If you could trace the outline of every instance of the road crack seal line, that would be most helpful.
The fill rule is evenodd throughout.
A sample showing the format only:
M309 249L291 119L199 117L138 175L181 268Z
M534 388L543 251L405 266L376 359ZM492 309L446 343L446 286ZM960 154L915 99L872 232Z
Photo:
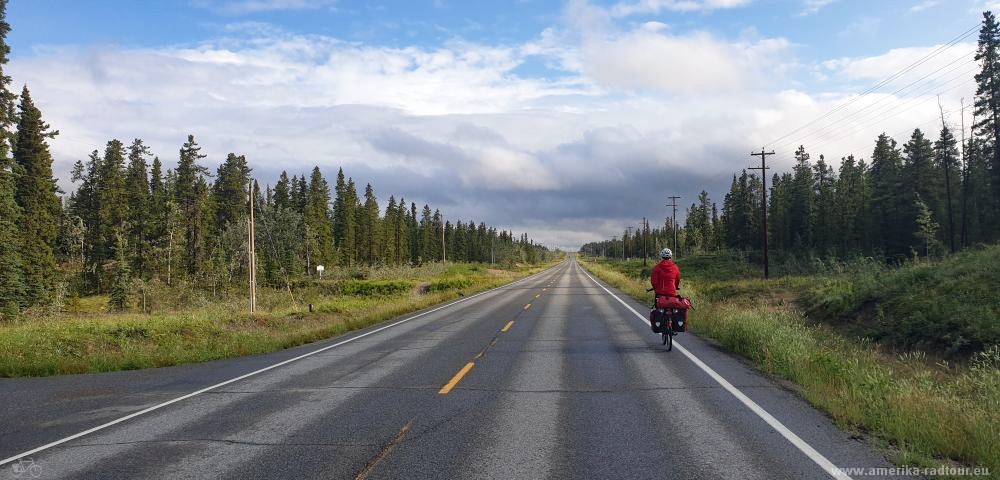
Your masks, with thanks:
M632 392L680 391L713 390L721 388L717 386L696 386L694 387L654 387L640 388L618 389L539 389L535 390L521 389L495 389L478 387L460 387L459 389L467 391L495 392L498 393L527 394L568 393L593 394L613 394L617 395Z
M390 455L395 448L400 444L405 436L410 430L413 421L412 419L405 424L395 438L387 445L383 449L377 456L370 461L368 463L365 467L355 478L355 480L365 480L375 467L383 460Z
M236 445L270 447L322 446L337 447L376 447L381 446L376 444L335 442L281 442L277 443L273 442L256 442L227 439L201 438L191 438L189 439L173 439L141 440L121 442L98 442L70 444L60 448L72 449L87 447L118 446L167 444L186 443L212 443Z

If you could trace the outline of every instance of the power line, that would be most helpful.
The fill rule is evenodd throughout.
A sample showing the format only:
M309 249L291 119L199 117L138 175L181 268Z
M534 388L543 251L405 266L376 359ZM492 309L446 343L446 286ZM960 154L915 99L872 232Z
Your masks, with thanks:
M918 103L914 104L909 107L887 116L881 116L866 124L857 126L850 131L840 136L841 138L850 137L860 134L866 129L872 127L876 124L887 119L894 118L899 116L915 108L923 105L934 99L934 97L920 99ZM936 122L937 115L935 114L933 119L915 126L903 130L898 134L894 136L894 138L913 131L913 129L920 128L928 124ZM828 138L812 145L813 150L819 150L828 145L830 145L838 139L830 139ZM943 91L944 92L950 91L963 86L975 80L970 79L954 87ZM951 114L955 111L946 111L947 114Z
M846 133L842 132L835 138L828 137L810 145L811 149L817 150L840 139L852 137L871 127L888 119L897 117L936 98L930 97L918 96L900 104L866 115L864 124L856 124ZM935 87L943 87L962 79L966 78L964 82L937 92L939 94L955 90L973 82L975 78L967 78L967 74L976 70L974 68L963 72L940 85L934 85L921 91L920 96L933 91ZM795 142L781 146L783 147L777 150L780 152L798 145L804 145L810 142Z
M879 82L848 101L819 116L815 119L781 136L766 144L775 144L836 113L856 102L862 98L886 85L960 42L966 38L979 28L977 24L964 32L947 43L940 46L925 56L899 71Z
M887 95L880 98L873 102L828 123L806 133L804 139L823 135L838 126L858 118L868 118L874 113L873 108L903 92L911 89L918 90L922 93L914 93L915 98L928 91L940 86L938 80L942 77L954 72L967 65L975 62L973 51L950 62L902 87ZM899 106L890 105L888 109L881 110L882 114ZM791 142L791 145L804 143L809 140L800 140ZM963 71L963 76L976 70L975 69ZM944 84L950 83L959 77L948 79ZM951 66L963 60L967 61L956 66Z

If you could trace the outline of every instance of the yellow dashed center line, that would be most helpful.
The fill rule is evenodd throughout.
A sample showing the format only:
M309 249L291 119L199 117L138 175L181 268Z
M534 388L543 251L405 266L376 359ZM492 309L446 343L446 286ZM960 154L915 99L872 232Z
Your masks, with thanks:
M509 331L512 326L513 326L515 322L512 320L511 320L502 328L501 332L505 332Z
M525 305L523 309L525 310L529 309L532 305L533 304L529 303Z
M536 298L536 299L540 297L540 294L536 294L534 298Z
M474 366L474 362L469 362L445 385L439 390L439 394L448 394L462 379Z

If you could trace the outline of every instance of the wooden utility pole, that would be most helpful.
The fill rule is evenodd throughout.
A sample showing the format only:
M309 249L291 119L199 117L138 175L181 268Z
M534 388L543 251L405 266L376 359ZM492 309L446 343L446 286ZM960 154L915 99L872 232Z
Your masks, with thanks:
M248 221L248 268L250 299L250 311L252 317L255 313L256 295L256 266L255 243L254 203L253 180L252 178L249 183L249 209L250 213Z
M769 279L769 252L768 241L767 200L766 171L770 168L766 166L766 157L769 155L775 155L774 151L767 152L762 148L761 152L757 153L750 153L751 156L761 156L761 167L750 167L751 170L761 170L762 184L762 202L763 224L763 240L764 262L764 278Z
M633 238L631 233L634 227L630 226L627 226L628 237L628 241L632 241L632 237ZM623 256L625 256L625 249L624 242L626 241L623 237ZM635 252L631 252L629 253L633 253ZM626 260L628 259L627 257Z
M648 234L649 230L648 227L648 223L645 217L643 217L643 267L647 266L648 250Z
M674 255L676 256L678 252L677 239L677 224L676 220L677 204L677 200L682 197L678 196L668 196L672 203L665 205L672 208L672 215L671 220L673 232L673 247Z

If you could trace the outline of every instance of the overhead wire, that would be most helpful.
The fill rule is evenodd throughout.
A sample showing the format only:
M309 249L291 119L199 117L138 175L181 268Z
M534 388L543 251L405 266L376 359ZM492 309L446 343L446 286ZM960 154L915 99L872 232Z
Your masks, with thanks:
M813 149L819 148L830 144L839 139L848 138L861 133L865 130L890 119L898 117L937 98L936 96L926 96L922 94L896 105L891 105L884 109L874 112L870 115L856 121L844 132L840 132L837 138L831 138L829 134L808 145ZM946 93L963 87L973 82L974 78L965 77L973 71L964 71L962 75L956 76L939 85L934 85L929 89L925 89L925 92L937 89L934 87L944 87L964 78L964 82L942 90L937 90L938 94ZM806 146L806 142L795 142Z
M915 80L910 83L843 117L809 132L795 141L786 143L777 147L785 147L808 143L813 138L822 137L844 124L865 121L873 116L880 117L900 105L891 105L887 108L878 110L871 109L912 88L919 91L909 92L908 94L916 98L928 92L954 81L955 77L941 83L940 79L974 62L974 52L970 52ZM952 66L961 60L967 60L959 65ZM968 75L964 71L962 75Z
M897 79L959 43L978 29L979 25L977 24L954 38L945 44L938 47L923 57L884 79L843 103L801 126L771 141L766 143L766 145L773 145L792 136L821 121L845 109L858 101Z

